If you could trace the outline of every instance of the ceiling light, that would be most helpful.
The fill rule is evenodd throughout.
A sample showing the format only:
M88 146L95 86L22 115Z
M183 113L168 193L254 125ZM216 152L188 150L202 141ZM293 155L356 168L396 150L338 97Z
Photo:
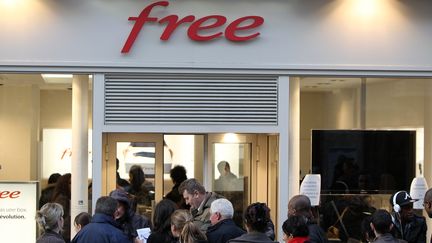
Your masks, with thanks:
M54 84L71 84L72 82L73 74L43 74L41 75L45 82L45 83ZM88 75L91 80L92 76L93 75Z
M72 81L73 74L42 74L42 78L44 79L45 83L54 84L70 84Z

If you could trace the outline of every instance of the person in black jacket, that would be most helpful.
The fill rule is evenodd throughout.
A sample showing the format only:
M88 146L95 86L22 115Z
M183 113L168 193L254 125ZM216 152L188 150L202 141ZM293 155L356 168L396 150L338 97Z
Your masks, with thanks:
M309 232L309 236L308 242L313 243L328 243L328 240L323 230L320 226L315 223L314 218L312 212L311 201L307 196L303 195L296 195L291 198L288 204L288 218L292 215L304 216L307 220L307 223Z
M162 199L155 207L153 218L153 225L154 227L152 232L147 240L147 243L170 243L177 242L171 232L171 216L177 208L177 205L173 201L166 199Z
M232 204L229 200L225 199L218 199L213 201L210 208L210 220L212 225L207 229L206 235L209 243L224 243L232 239L240 236L247 232L237 226L236 225L232 218L233 218L234 210Z
M97 200L96 205L95 213L90 224L85 227L79 231L72 241L72 243L132 243L123 232L118 224L115 222L114 217L117 210L118 201L113 198L106 196L102 196Z
M137 233L137 229L150 228L151 224L149 219L136 213L136 208L132 198L128 193L121 189L117 189L111 192L110 192L109 196L117 200L118 204L115 216L115 220L120 226L129 239L133 241L137 238L138 234Z
M58 173L54 173L49 176L48 183L47 187L41 191L41 195L39 201L39 209L44 205L47 203L52 201L52 199L56 183L58 179L61 175Z
M392 232L395 237L401 239L405 240L409 243L426 243L426 237L427 227L426 222L424 217L416 215L413 210L413 203L419 199L412 199L408 192L404 191L399 191L394 194L390 197L390 202L393 207L392 218L394 226Z
M165 198L171 200L176 203L179 209L188 209L191 207L187 205L186 204L182 194L179 191L179 187L181 183L187 179L186 171L185 167L181 166L182 165L178 165L176 166L170 170L170 175L171 179L174 184L171 191L165 196Z
M390 213L385 210L379 209L372 216L370 225L376 237L373 241L373 243L407 243L403 240L401 240L394 237L390 232L393 226L392 225L392 218L390 214Z
M231 243L241 243L245 242L258 243L273 243L276 241L271 240L265 233L267 229L270 218L270 210L265 203L261 203L257 202L250 205L246 208L244 215L244 219L247 231L247 233L240 236L229 241Z

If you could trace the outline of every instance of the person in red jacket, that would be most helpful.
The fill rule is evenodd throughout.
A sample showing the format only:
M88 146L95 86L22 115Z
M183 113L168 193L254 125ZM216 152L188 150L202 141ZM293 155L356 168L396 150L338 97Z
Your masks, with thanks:
M283 234L283 239L285 243L303 243L308 240L309 231L308 228L307 223L307 219L303 216L302 216L295 215L291 216L284 222L282 226Z

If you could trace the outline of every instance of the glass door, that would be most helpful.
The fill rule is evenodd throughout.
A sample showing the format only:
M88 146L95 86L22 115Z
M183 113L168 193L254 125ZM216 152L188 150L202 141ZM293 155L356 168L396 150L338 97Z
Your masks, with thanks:
M278 169L278 136L265 134L236 134L229 133L225 134L209 134L207 147L208 153L208 161L206 181L206 188L210 188L214 191L224 196L231 201L234 207L234 219L237 224L241 226L243 225L242 215L245 208L250 204L254 202L262 202L267 204L271 210L271 217L274 223L276 223L278 206L277 201ZM277 224L274 229L277 231Z
M163 191L163 176L164 166L163 162L164 144L162 134L115 133L110 133L105 136L106 145L105 150L105 162L103 168L103 188L106 190L102 193L106 195L113 190L117 188L122 188L134 195L137 203L137 212L151 217L152 207L154 203L162 199ZM136 181L141 182L136 186L134 185ZM144 181L142 178L142 171L144 174Z
M251 177L252 173L251 169L255 156L253 152L256 145L256 136L244 134L208 134L208 154L209 162L207 170L207 188L211 188L215 192L222 195L233 203L234 211L234 221L239 225L243 224L242 215L244 210L250 203L252 199L251 186Z

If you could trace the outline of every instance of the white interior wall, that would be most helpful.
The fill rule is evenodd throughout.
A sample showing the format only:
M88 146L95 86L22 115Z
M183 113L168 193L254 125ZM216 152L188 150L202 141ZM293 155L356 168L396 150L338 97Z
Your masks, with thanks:
M0 151L0 180L38 180L38 161L41 157L39 149L39 141L43 139L41 130L45 128L56 128L71 129L71 106L72 95L70 90L40 90L36 85L8 86L0 86L0 135L0 146L2 149ZM91 103L90 105L89 125L91 128ZM41 187L43 187L47 178L41 178L42 182Z
M300 99L300 160L301 178L310 172L311 168L311 129L322 129L326 128L325 121L327 114L325 100L326 96L326 92L301 92Z
M413 79L409 80L403 79L393 80L387 82L383 82L367 84L366 93L366 127L373 128L378 128L383 127L387 128L422 127L424 126L424 114L425 100L424 96L425 84L424 80L417 80Z
M31 161L35 159L35 155L32 155L32 146L36 145L35 141L32 141L32 130L36 118L33 109L33 103L39 103L38 99L33 92L33 87L28 84L23 86L0 86L0 149L0 180L20 180L27 181L32 179L32 172Z
M72 112L72 91L68 90L42 90L41 93L41 128L71 128L72 120L71 116Z

